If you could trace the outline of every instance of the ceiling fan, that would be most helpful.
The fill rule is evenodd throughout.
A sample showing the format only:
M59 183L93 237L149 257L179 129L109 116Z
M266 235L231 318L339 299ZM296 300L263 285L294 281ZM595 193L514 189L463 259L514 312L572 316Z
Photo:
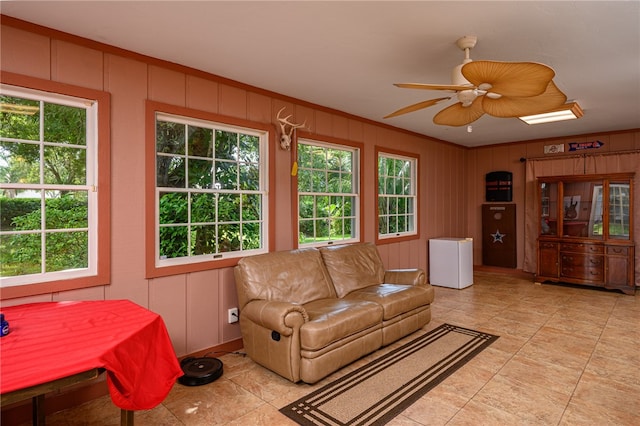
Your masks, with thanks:
M438 112L433 118L434 124L453 126L462 126L472 123L486 113L494 117L509 118L542 113L561 106L566 102L567 98L552 81L556 73L547 65L531 62L474 61L470 59L469 52L476 44L477 36L465 36L456 41L457 46L465 52L463 63L455 67L452 72L452 85L412 83L395 83L396 87L413 89L454 91L458 102ZM454 95L432 99L404 107L384 117L391 118L432 106L440 102L452 99Z

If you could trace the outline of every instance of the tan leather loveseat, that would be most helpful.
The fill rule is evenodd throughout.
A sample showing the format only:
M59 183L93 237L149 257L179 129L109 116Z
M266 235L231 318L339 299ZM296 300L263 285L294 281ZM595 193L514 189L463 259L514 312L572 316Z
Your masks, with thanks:
M234 269L240 309L240 324L245 352L257 363L294 382L314 383L353 361L421 328L431 320L430 306L434 297L433 289L426 281L425 272L419 269L385 271L376 246L370 242L350 245L330 246L319 249L314 248L277 252L243 258Z

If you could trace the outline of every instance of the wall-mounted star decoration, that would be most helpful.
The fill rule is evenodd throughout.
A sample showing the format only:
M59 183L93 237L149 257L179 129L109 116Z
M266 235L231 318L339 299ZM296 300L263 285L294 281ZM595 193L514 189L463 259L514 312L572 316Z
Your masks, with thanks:
M507 235L505 234L500 233L499 228L498 230L497 228L496 233L490 234L493 238L493 243L500 242L500 243L504 243L503 240L503 238Z

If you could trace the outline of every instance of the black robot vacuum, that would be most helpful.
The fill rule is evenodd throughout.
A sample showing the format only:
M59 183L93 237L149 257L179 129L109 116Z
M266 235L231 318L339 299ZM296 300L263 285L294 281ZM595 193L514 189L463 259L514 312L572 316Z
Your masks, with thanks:
M195 358L190 357L181 361L181 367L184 373L178 380L179 383L186 386L198 386L210 383L219 378L223 373L223 364L219 359L207 357Z

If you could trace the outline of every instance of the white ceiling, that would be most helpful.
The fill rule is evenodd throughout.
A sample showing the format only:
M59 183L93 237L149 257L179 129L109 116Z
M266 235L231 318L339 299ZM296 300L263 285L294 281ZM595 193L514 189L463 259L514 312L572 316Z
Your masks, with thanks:
M640 127L640 2L636 1L407 1L253 1L41 1L2 1L0 9L3 14L150 56L159 58L313 103L469 147L515 141L636 128ZM478 43L471 53L471 59L542 62L556 70L555 82L568 98L579 102L586 114L580 120L529 126L516 119L495 118L485 115L473 124L473 133L468 133L466 127L439 126L432 123L433 115L454 101L384 121L383 116L404 106L424 100L444 96L442 92L401 89L393 86L393 82L411 82L449 84L451 68L462 62L465 53L456 47L455 41L465 35L477 35Z

